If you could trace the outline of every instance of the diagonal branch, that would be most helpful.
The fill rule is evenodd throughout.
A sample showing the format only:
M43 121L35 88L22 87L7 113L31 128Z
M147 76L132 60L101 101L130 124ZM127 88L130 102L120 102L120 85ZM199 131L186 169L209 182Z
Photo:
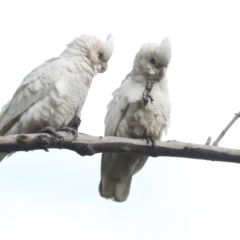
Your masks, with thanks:
M235 115L234 117L231 121L221 133L214 143L213 142L213 146L217 146L220 141L229 129L233 124L240 116L240 112L236 114Z
M0 152L27 151L39 149L43 149L45 150L53 148L62 149L66 149L74 151L83 156L88 155L94 155L95 153L108 152L112 152L140 154L155 157L160 156L177 157L201 159L216 161L231 162L240 163L240 150L230 149L213 146L188 143L173 141L164 142L156 141L156 145L154 148L146 144L145 140L114 137L96 137L79 133L79 135L74 141L72 136L62 132L60 133L64 136L64 140L56 140L46 134L25 134L0 137Z

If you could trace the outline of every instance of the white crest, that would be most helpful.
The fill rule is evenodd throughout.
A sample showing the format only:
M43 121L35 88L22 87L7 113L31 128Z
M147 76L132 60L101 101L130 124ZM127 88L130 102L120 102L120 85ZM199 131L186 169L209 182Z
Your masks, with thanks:
M107 37L104 46L105 44L105 50L108 58L110 58L113 52L114 48L114 43L113 38L111 34L107 34L109 35Z
M166 67L169 63L170 62L172 53L171 48L171 44L169 38L164 38L161 43L159 47L159 56L163 57L162 58L162 61L165 62Z

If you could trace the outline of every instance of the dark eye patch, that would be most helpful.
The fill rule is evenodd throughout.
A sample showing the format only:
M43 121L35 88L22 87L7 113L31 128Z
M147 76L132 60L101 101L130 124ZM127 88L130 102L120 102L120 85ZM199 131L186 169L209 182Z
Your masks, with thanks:
M151 58L150 62L153 64L155 64L156 63L154 58Z
M98 53L98 58L101 59L103 58L103 53Z

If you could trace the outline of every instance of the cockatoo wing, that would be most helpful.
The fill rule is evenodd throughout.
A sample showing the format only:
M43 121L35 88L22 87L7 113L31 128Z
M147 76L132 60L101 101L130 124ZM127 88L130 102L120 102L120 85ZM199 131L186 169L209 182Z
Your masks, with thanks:
M41 65L35 69L24 78L22 83L16 91L12 98L2 109L0 116L0 134L3 135L9 130L14 123L17 118L23 113L31 106L38 101L44 98L54 87L56 83L61 77L63 69L63 63L64 59L52 58Z
M113 92L112 97L113 95L113 97L112 101L108 104L107 109L107 114L105 118L105 136L116 136L116 134L117 128L125 113L128 107L129 102L128 95L129 90L132 83L131 78L129 73L124 80L122 82L121 86Z
M142 101L142 94L144 90L145 86L142 84L132 80L131 73L126 76L126 77L122 82L121 86L116 90L113 93L113 97L112 101L108 104L107 109L107 114L105 120L105 136L117 136L118 125L124 117L128 109L129 104L139 101ZM123 137L128 137L126 136L120 136Z
M113 200L122 202L126 200L129 194L132 176L134 174L143 166L147 159L147 157L143 156L143 161L141 161L142 156L128 154L106 153L102 153L101 172L101 181L99 187L100 195L107 198L112 198ZM113 93L113 100L109 103L108 107L108 111L105 120L105 136L117 136L117 132L119 129L119 125L129 110L129 105L134 102L141 101L144 88L142 85L133 81L129 73L126 78L122 83L120 87ZM121 137L128 137L130 136L125 136L121 134Z

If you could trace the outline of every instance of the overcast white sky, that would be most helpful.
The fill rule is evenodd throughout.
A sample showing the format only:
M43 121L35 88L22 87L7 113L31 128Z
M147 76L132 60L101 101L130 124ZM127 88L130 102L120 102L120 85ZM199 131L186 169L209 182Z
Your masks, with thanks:
M160 42L166 35L171 39L173 55L168 72L169 86L172 105L171 125L167 135L163 140L175 140L204 144L210 135L215 140L217 136L240 108L240 73L239 69L240 55L240 26L239 1L213 1L209 0L193 1L173 1L169 0L161 1L93 1L89 0L37 1L1 1L0 8L1 49L0 60L1 71L0 106L4 105L11 97L25 75L49 58L59 55L71 40L84 33L94 34L104 39L111 32L115 41L115 50L106 73L95 77L82 114L81 132L93 135L103 135L106 106L111 99L111 95L131 69L134 57L141 45L147 42ZM18 153L0 163L0 239L5 240L71 239L140 240L158 239L171 240L211 240L240 239L240 193L240 165L199 160L161 157L162 158L150 158L142 171L134 176L130 195L127 201L121 204L101 198L98 193L98 185L100 177L100 154L90 157L80 157L76 153L64 150L52 150L48 153L38 151L26 153ZM240 149L240 121L237 121L221 142L220 146Z

